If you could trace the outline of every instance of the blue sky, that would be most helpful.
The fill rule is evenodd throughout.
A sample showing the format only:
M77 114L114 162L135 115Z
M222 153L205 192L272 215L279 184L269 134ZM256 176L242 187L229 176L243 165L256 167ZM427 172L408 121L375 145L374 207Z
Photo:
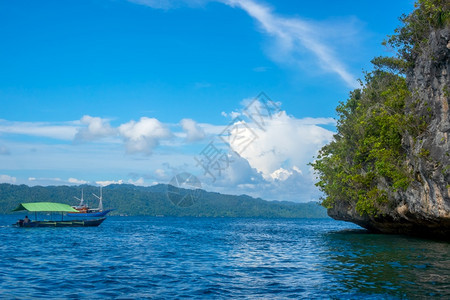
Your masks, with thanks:
M179 172L189 172L198 177L205 189L232 194L246 194L267 199L299 201L317 200L321 195L314 186L314 177L308 165L319 148L331 140L334 128L335 107L357 86L357 79L363 77L362 70L371 70L370 61L375 56L393 54L380 44L399 24L398 17L413 10L413 1L281 1L235 0L212 1L202 0L169 1L159 0L87 0L83 1L0 1L0 178L0 182L35 185L131 183L141 185L169 182ZM274 114L260 115L264 127L246 114L248 105L261 112L267 103L275 105ZM205 150L216 150L215 164L206 164ZM253 101L262 91L268 96ZM224 131L228 132L228 140L219 138Z

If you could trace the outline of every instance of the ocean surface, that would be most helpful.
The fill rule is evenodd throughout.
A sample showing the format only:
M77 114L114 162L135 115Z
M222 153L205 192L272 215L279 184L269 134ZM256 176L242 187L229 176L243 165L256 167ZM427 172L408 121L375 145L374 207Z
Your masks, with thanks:
M215 299L241 298L260 299L310 298L419 299L426 297L450 298L450 244L445 242L398 236L370 234L354 225L329 219L281 219L110 217L98 228L15 228L10 225L23 215L0 216L0 299L29 298L59 299L76 298L98 299L102 298L127 299L151 298L160 299L186 298Z

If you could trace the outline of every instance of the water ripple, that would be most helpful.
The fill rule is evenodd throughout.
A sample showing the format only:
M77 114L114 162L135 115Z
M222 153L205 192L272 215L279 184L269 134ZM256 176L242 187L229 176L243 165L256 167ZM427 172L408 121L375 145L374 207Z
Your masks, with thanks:
M341 298L392 299L437 297L450 298L450 244L404 237L369 234L353 225L329 220L300 220L177 218L111 217L98 228L14 228L8 225L15 221L15 216L0 216L0 223L0 298L73 299L87 298L92 299L113 298L117 299L220 298L278 299L291 298Z

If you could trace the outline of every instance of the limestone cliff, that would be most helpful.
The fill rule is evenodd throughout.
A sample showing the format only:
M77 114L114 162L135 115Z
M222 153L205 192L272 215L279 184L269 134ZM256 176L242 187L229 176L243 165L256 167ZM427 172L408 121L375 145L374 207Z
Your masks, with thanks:
M450 88L450 29L448 25L442 28L431 30L426 43L422 48L420 54L415 57L412 66L406 71L406 81L411 94L407 101L406 109L415 114L417 118L426 122L426 129L417 136L407 133L402 136L402 144L406 153L408 170L412 175L413 179L406 190L393 192L389 196L389 204L381 208L381 213L375 216L361 215L356 210L355 205L344 201L336 202L333 207L328 209L328 214L335 219L350 221L371 230L386 233L393 233L410 234L450 238L450 123L449 110ZM382 189L388 190L384 181L380 180L377 184Z

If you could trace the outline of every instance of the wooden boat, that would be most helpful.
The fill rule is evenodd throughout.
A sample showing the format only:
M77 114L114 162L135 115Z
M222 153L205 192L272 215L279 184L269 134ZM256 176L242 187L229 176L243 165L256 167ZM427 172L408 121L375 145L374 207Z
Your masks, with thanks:
M86 217L105 217L109 212L115 210L113 209L109 209L107 210L101 211L89 210L85 213L81 211L80 212L72 213L67 213L67 217L85 218Z
M85 219L65 221L64 218L64 213L75 212L78 211L66 204L59 203L45 202L36 202L34 203L22 203L15 209L12 211L27 211L35 213L35 220L29 221L28 219L24 220L19 220L13 225L17 227L95 227L100 225L106 218L91 219L85 220ZM61 220L59 221L49 220L37 221L37 212L61 212Z
M16 224L13 224L17 227L96 227L100 225L107 218L98 218L100 219L85 220L81 220L61 221L31 221L27 223L24 223L23 220L19 220Z
M83 193L83 189L82 192L81 199L75 197L73 197L81 202L78 206L71 206L77 211L75 212L68 212L67 215L69 217L84 218L89 217L87 218L97 217L95 218L105 217L109 212L115 210L113 209L103 210L102 188L100 186L100 196L93 194L98 200L99 198L99 205L97 209L93 209L89 208L89 206L84 203Z

